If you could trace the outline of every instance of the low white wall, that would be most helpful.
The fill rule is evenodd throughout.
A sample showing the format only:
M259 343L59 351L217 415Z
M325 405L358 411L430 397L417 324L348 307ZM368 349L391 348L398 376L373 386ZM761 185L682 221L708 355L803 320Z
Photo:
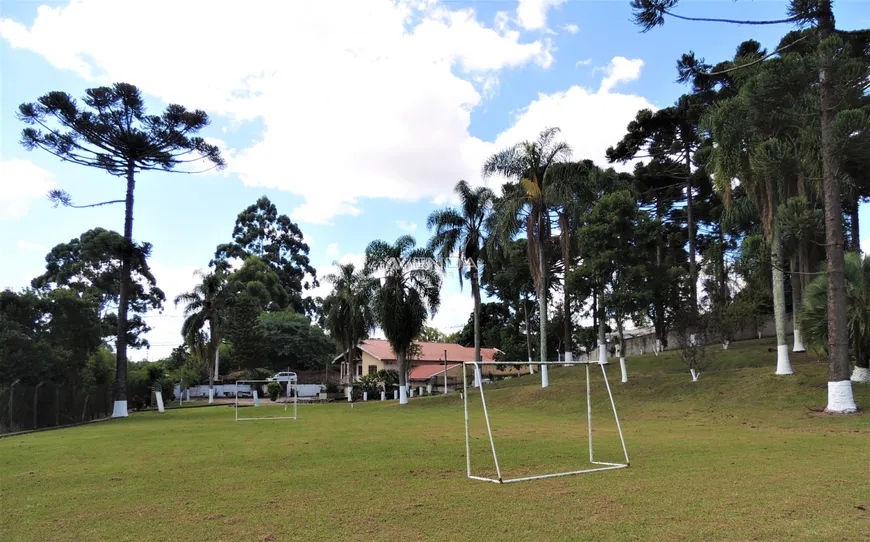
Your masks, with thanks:
M317 397L321 390L321 385L317 384L300 384L297 389L300 397ZM235 394L236 388L236 384L215 384L215 397L220 398L225 397L225 393L229 393L231 397ZM191 398L207 398L209 386L206 384L195 386L189 388L189 394ZM238 389L241 392L252 392L251 386L247 384L239 384ZM181 394L180 385L176 384L174 390L175 396L177 397ZM265 389L266 383L263 384L261 389Z

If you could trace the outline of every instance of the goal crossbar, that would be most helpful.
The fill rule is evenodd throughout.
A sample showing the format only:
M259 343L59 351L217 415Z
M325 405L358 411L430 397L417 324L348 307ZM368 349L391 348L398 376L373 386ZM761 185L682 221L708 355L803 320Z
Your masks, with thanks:
M239 385L249 384L267 384L273 380L237 380L235 383L235 395L234 399L235 421L274 420L295 420L298 416L298 378L294 373L289 376L287 382L287 391L283 401L284 407L284 412L288 411L292 398L292 415L276 416L250 417L239 417ZM280 384L282 381L276 381Z
M585 469L531 476L512 478L504 478L501 471L485 398L485 386L481 385L479 389L484 416L496 471L497 478L472 475L468 403L468 383L466 367L471 366L475 373L475 381L482 383L480 367L484 365L565 365L565 362L482 362L463 362L463 397L465 421L465 433L467 478L501 484L542 479L626 468L630 466L630 462L621 426L612 392L604 365L597 361L589 361L567 362L567 364L585 365L586 379L587 425L588 435L589 463L600 466ZM600 365L603 377L615 420L624 456L624 463L603 462L594 460L592 425L590 366L595 364Z

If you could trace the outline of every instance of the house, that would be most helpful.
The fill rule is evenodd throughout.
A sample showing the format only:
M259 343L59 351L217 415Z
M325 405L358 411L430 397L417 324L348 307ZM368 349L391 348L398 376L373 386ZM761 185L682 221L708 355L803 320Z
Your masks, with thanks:
M448 387L461 386L461 375L462 361L474 361L474 348L451 343L415 342L418 350L409 362L410 367L409 380L414 386L425 386L430 383L442 387L445 372L444 365L447 364ZM335 356L333 363L341 362L341 380L346 383L349 370L357 378L383 370L398 370L396 356L388 341L377 339L368 339L361 342L356 348L350 364L345 353ZM500 369L495 366L482 366L483 379L525 374L529 371L527 366L513 366ZM494 357L498 350L491 348L481 348L481 361L494 361Z

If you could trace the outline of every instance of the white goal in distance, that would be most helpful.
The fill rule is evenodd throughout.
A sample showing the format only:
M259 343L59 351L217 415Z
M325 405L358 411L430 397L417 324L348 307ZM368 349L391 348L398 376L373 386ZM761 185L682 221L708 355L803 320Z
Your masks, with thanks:
M286 382L286 390L282 384L282 390L275 404L279 405L283 404L283 414L251 417L244 417L244 411L241 418L239 414L240 404L239 399L240 385L248 385L252 390L254 405L249 407L242 406L242 408L261 408L259 402L265 399L273 408L269 410L274 410L275 405L271 405L271 400L267 397L258 397L259 387L264 384L268 385L269 380L237 380L235 383L235 401L234 408L236 421L297 419L298 413L298 379L296 373L291 373Z
M470 365L473 369L476 381L482 383L480 365L529 365L528 361L521 362L463 362L463 396L465 423L465 433L467 476L470 479L485 481L501 484L572 475L626 468L630 466L629 458L615 404L604 365L596 361L573 361L574 365L585 365L586 377L586 394L589 462L597 467L571 471L545 474L515 478L504 478L499 463L496 446L492 431L486 403L484 384L479 387L481 402L496 472L498 479L473 475L471 467L471 456L468 403L468 381L466 367ZM599 461L595 460L593 451L590 365L600 365L612 409L624 455L624 463L616 463ZM563 366L565 362L535 362L534 365L548 365Z

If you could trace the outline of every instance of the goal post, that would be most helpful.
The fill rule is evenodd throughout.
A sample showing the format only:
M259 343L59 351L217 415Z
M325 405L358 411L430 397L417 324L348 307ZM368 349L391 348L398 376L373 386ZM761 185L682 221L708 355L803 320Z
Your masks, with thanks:
M235 384L234 403L235 421L240 421L298 419L298 378L295 373L291 373L286 381L286 391L282 385L282 391L277 400L278 405L260 406L260 402L265 398L258 397L259 388L263 384L267 385L271 382L285 383L285 381L267 380L237 380ZM243 411L240 417L240 407L245 408L262 408L274 412L276 407L283 404L283 409L278 410L280 414L250 417L246 417ZM253 403L250 407L240 404L239 392L246 392L239 386L246 386L251 388Z
M468 399L468 377L466 368L471 365L476 382L481 382L481 365L528 365L528 361L518 362L463 362L463 398L465 425L465 437L467 478L501 484L596 472L626 468L630 466L629 457L615 403L609 383L605 367L597 361L574 361L574 365L585 365L586 379L587 428L588 436L589 463L597 466L584 469L513 478L505 478L500 467L496 445L492 430L486 402L485 392L486 386L481 385L479 388L481 403L497 478L472 475ZM595 460L593 443L590 365L596 365L600 366L620 440L624 457L624 462L608 462ZM563 362L535 362L541 365L563 365Z

